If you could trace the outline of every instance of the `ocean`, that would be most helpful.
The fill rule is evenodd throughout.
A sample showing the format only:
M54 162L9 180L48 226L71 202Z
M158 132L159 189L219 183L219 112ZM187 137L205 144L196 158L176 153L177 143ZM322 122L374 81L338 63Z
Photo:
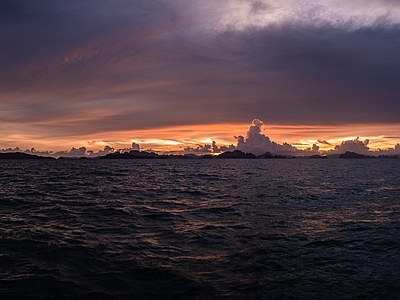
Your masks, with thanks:
M6 160L0 161L0 299L400 299L400 159L296 159L128 160L92 160Z

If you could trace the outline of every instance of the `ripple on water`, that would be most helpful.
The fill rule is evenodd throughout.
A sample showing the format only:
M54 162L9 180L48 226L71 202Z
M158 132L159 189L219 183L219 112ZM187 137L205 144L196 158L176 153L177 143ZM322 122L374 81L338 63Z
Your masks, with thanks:
M0 165L0 295L1 299L89 299L349 299L400 299L400 292L398 260L400 253L399 161L353 160L300 160L189 160L137 161L104 161L90 160L38 162L2 161Z

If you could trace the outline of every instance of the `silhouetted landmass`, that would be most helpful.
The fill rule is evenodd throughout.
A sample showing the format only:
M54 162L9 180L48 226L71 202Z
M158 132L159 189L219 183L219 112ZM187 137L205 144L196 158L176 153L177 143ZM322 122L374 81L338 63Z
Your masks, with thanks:
M246 153L240 150L228 151L216 156L209 154L200 155L190 154L183 154L185 155L177 154L160 155L152 152L133 150L129 152L117 152L108 154L104 156L99 157L99 159L200 159L231 158L240 158L238 159L247 158L272 159L280 159L297 158L294 156L272 155L269 151L261 155L257 156L251 153ZM309 158L314 159L341 158L377 158L377 157L373 156L367 156L349 151L343 154L323 156L317 154L309 157ZM381 155L379 158L399 158L396 156L392 156Z
M8 153L0 153L0 159L36 159L41 160L45 159L50 160L48 159L53 159L55 158L30 154L19 152L12 152Z
M267 150L267 152L261 155L257 156L257 158L264 159L281 159L296 158L293 156L276 155L273 155L269 152Z
M274 157L271 153L267 151L267 152L264 153L264 154L257 156L257 158L261 158L265 159L274 158Z
M245 159L250 158L255 158L257 157L253 154L251 153L245 153L239 150L236 150L232 151L228 151L221 154L216 157L219 158L223 159L230 158L243 158Z
M397 159L400 157L397 155L388 155L370 156L360 154L353 152L347 151L343 154L340 154L339 158L360 158L379 159Z
M90 158L85 156L79 157L75 156L71 157L66 156L68 157L61 156L56 159L58 160L79 160L84 159L82 160L88 159L92 159Z
M136 150L133 150L129 152L130 153L126 152L121 153L119 152L111 153L104 156L100 157L100 159L154 159L165 158L167 157L151 152L144 152L146 151L141 152Z
M197 158L199 157L195 155L194 154L192 158L192 155L186 155L188 154L183 155L179 154L169 154L167 155L158 155L162 158L173 159L190 159Z
M269 152L267 152L261 155L257 156L252 153L246 153L239 150L228 151L216 156L211 154L198 155L192 154L169 154L165 155L159 154L152 152L140 151L136 150L132 150L129 152L117 152L108 154L97 158L102 159L204 159L227 158L247 158L270 159L290 159L297 158L294 156L274 155ZM377 157L375 156L367 156L360 154L348 151L343 154L339 154L323 156L316 154L307 158L316 159L339 158L399 158L396 156L381 155Z
M206 154L199 157L201 159L212 159L213 157L214 156L210 154Z
M327 159L328 157L327 156L323 156L316 154L314 155L312 155L308 158L313 159Z
M159 154L152 152L133 150L129 152L116 152L108 154L104 156L96 157L89 157L85 156L79 157L65 157L61 156L56 159L61 160L74 160L81 159L79 160L94 159L211 159L220 158L224 159L229 158L245 159L249 158L266 159L282 159L297 158L294 156L272 155L269 151L261 155L257 156L252 153L246 153L240 150L228 151L218 155L206 154L201 155L189 154ZM333 154L324 156L317 154L309 156L310 159L355 158L382 159L399 159L399 155L389 155L369 156L348 151L342 154ZM0 159L55 159L54 157L44 156L19 152L8 152L6 153L0 153Z
M104 156L99 157L99 159L190 159L199 158L199 156L192 154L184 154L186 155L174 154L160 155L153 152L140 151L136 150L132 150L129 152L122 152L124 153L119 152L111 153Z
M144 157L148 158L149 157L154 157L152 158L156 157L161 156L153 152L140 151L136 150L131 150L129 153L129 155L131 155L135 157Z
M368 158L368 156L361 154L360 154L353 152L347 151L345 153L341 154L340 154L339 158Z

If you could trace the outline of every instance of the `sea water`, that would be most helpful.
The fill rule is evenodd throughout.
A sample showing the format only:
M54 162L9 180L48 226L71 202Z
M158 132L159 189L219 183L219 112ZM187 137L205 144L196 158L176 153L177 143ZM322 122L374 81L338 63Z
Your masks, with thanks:
M400 159L338 159L316 160L307 159L243 160L96 160L23 161L0 161L0 299L400 299Z

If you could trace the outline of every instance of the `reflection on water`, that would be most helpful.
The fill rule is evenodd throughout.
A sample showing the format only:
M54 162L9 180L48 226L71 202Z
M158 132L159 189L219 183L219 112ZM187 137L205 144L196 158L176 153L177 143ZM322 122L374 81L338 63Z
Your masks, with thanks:
M68 299L243 299L400 299L400 252L400 209L399 162L394 160L207 160L101 161L93 160L36 162L22 161L2 161L0 165L0 275L0 298Z

